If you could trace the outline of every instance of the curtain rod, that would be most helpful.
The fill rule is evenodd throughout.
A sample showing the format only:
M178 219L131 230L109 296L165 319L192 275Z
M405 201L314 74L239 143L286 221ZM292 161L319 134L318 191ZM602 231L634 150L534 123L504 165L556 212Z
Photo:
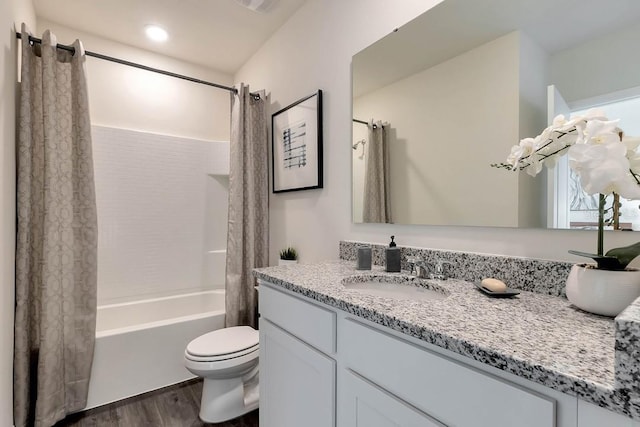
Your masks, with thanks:
M358 123L363 124L368 126L369 124L370 123L362 120L361 120L353 118L352 121ZM377 126L374 122L373 124L373 127L374 129L378 127ZM381 126L384 127L384 126L385 125Z
M165 75L168 76L185 80L192 82L227 90L236 94L238 93L237 88L226 86L219 84L163 70L128 61L94 52L86 50L84 55L140 69ZM63 50L68 51L75 55L75 48L72 46L57 44L56 48ZM29 35L29 42L41 44L43 40ZM260 95L256 93L251 93L255 100L259 99ZM16 38L21 39L22 37L20 32L16 32Z

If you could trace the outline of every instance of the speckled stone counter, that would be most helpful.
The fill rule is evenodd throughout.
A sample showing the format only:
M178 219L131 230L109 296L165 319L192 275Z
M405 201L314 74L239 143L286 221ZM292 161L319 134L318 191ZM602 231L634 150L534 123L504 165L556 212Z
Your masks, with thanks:
M526 258L432 249L399 246L401 251L402 265L402 270L409 270L409 265L406 260L410 256L418 257L433 267L437 261L446 261L450 263L443 266L447 277L470 281L476 281L488 277L496 277L506 282L512 288L557 296L565 296L565 282L573 264L564 262ZM372 246L372 260L375 265L384 265L384 255L385 245L371 244L347 241L339 241L339 259L355 261L358 246L363 245Z
M616 335L615 344L615 387L621 389L628 389L635 393L638 404L640 404L640 298L639 298L615 318L615 331Z
M637 373L633 373L627 378L616 378L616 328L613 319L589 314L574 308L565 298L541 293L524 291L514 298L488 298L470 282L458 279L450 279L445 281L427 280L433 286L440 286L448 295L446 299L428 301L400 300L373 296L345 288L342 283L343 279L362 274L388 275L399 278L399 273L384 273L381 267L374 267L373 272L356 271L354 262L345 260L326 263L263 268L253 271L258 278L373 322L546 386L578 397L613 411L640 419L640 399L625 386L637 383ZM639 346L637 341L625 346L625 354L629 346ZM623 363L628 365L632 362L627 358Z

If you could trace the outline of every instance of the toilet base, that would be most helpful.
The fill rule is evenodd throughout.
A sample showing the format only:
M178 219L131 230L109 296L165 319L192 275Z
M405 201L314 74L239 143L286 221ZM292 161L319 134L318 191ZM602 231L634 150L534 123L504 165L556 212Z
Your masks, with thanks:
M222 379L204 379L199 417L203 422L212 423L218 423L227 421L243 415L258 408L259 404L258 393L258 376L256 371L255 377L246 381L242 378Z

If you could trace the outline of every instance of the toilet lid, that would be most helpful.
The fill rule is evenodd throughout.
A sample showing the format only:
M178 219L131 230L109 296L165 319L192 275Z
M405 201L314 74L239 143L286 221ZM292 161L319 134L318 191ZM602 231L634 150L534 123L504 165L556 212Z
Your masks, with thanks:
M248 326L238 326L217 330L203 335L195 339L188 344L186 351L193 356L204 357L226 355L241 352L245 350L258 345L259 337L258 331Z

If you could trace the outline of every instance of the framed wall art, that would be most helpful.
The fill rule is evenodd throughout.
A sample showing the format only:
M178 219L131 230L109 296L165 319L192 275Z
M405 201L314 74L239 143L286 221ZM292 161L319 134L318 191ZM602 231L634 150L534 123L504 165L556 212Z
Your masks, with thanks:
M274 193L312 189L323 187L322 110L322 90L316 91L318 92L297 101L272 115L272 155L273 189Z

